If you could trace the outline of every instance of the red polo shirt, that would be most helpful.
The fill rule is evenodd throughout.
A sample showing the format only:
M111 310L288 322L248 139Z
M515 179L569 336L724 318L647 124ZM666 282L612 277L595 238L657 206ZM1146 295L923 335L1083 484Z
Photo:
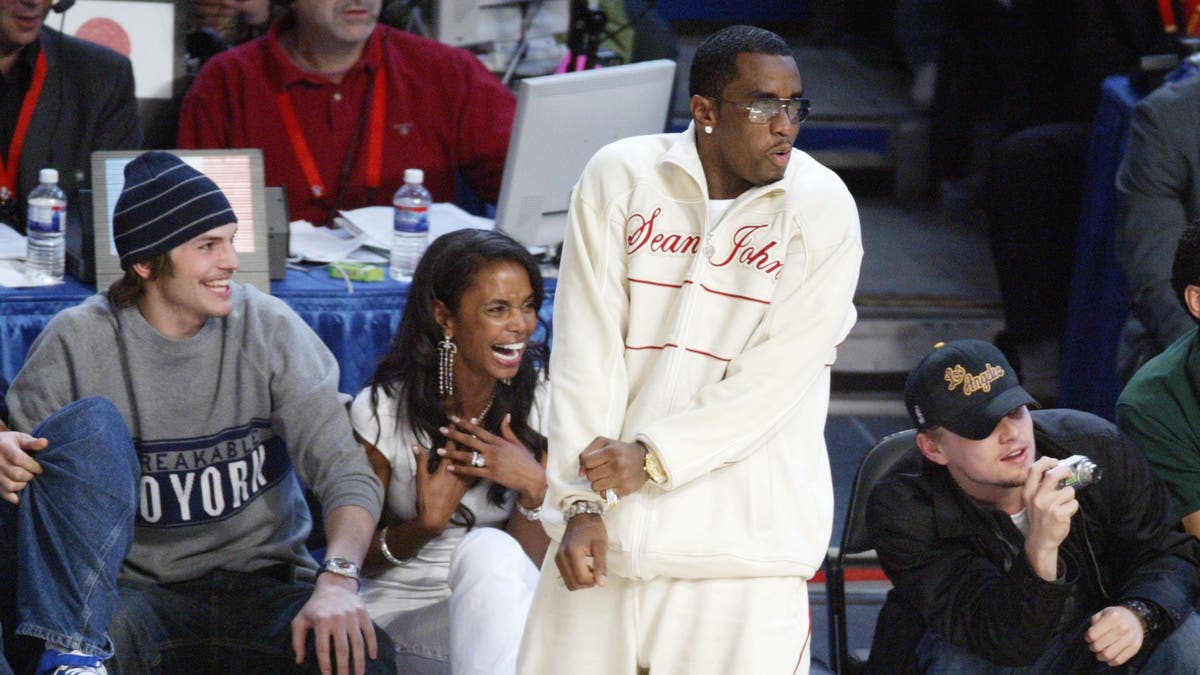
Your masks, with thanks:
M407 168L422 168L434 202L453 201L456 193L455 176L458 171L484 200L497 201L516 99L471 53L379 24L369 38L359 62L336 84L295 67L288 59L279 42L279 33L293 25L289 14L274 23L267 35L210 58L189 88L182 105L178 141L180 148L260 148L264 156L266 184L286 188L290 217L321 224L328 221L329 206L346 209L389 204ZM375 72L386 68L387 97L383 139L382 183L377 190L367 189L366 178L369 101ZM327 192L325 200L313 196L279 112L270 82L278 71ZM350 165L342 179L348 149Z

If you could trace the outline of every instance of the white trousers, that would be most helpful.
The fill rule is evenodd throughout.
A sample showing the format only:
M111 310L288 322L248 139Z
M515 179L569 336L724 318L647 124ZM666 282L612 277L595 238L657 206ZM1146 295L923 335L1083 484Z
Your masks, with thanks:
M468 533L453 551L448 572L449 598L396 614L384 624L396 644L398 672L408 675L507 675L515 672L517 652L537 581L537 569L517 542L504 531L483 526Z
M806 581L798 577L737 578L696 580L663 578L635 581L609 575L606 587L567 591L553 560L557 548L553 543L543 565L521 648L517 671L525 675L583 674L612 675L647 673L651 675L680 674L808 674L811 632Z
M450 658L451 670L454 675L500 675L515 672L518 649L538 579L538 571L517 541L503 531L493 528L479 528L467 534L452 556L449 574Z

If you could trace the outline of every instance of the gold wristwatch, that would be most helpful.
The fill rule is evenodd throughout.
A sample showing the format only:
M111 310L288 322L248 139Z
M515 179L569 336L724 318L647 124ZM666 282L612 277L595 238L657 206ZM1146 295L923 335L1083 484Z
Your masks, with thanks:
M649 477L651 481L658 485L662 485L666 483L668 477L659 457L656 452L647 447L643 466L644 470Z

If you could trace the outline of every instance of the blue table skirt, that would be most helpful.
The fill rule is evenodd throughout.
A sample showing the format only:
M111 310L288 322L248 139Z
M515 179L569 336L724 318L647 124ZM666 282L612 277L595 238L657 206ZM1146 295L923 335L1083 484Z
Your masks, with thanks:
M368 283L354 282L348 287L344 280L329 278L325 268L315 268L306 271L288 270L285 280L271 282L272 294L286 302L317 334L333 353L340 366L339 390L350 395L356 394L373 371L377 362L386 351L401 317L409 283L389 280ZM0 369L4 378L0 394L19 370L33 341L53 316L60 310L78 304L95 292L94 286L82 283L68 276L65 284L50 287L19 289L0 289ZM549 326L557 279L548 276L545 280L546 297L540 317Z

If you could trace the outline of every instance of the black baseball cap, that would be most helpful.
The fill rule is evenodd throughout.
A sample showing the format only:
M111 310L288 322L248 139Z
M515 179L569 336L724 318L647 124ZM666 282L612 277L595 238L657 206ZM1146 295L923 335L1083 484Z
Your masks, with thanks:
M917 428L943 427L966 439L982 440L992 433L1003 417L1023 405L1037 405L1036 400L1020 386L1015 371L998 348L987 342L979 340L960 340L936 345L908 375L904 392L906 408Z

